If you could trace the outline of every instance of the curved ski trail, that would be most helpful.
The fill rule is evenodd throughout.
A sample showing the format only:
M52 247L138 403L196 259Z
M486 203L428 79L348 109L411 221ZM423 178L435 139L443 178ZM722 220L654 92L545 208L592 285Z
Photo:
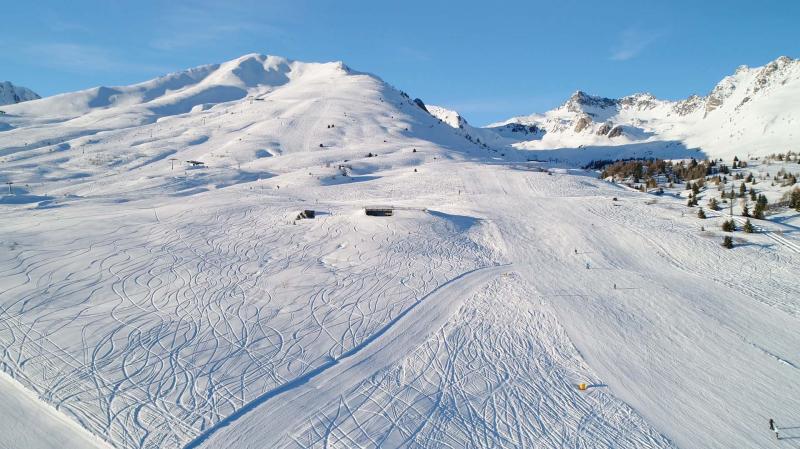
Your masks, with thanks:
M357 385L370 375L397 362L407 355L411 349L425 342L432 331L443 326L471 292L509 269L509 264L475 269L450 280L416 302L364 341L341 356L293 380L263 394L205 431L187 444L183 448L234 446L238 448L261 447L274 447L292 427L311 415L340 394ZM279 398L281 402L280 407L265 408ZM236 427L228 427L236 421ZM236 429L227 433L227 428Z

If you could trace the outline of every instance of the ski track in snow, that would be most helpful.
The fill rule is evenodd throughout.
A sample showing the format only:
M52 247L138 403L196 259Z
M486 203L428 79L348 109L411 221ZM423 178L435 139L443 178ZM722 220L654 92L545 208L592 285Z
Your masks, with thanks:
M87 429L119 447L260 447L266 440L278 447L688 447L680 417L692 412L730 432L729 437L706 432L698 436L710 447L753 447L758 438L732 430L735 422L756 423L763 408L740 408L753 398L721 388L677 381L680 372L721 353L713 344L728 345L734 365L759 370L754 377L780 379L781 397L759 390L782 410L790 410L800 362L787 335L797 323L796 255L784 246L774 247L767 235L753 235L754 244L742 247L752 264L742 267L740 253L720 250L717 238L696 232L696 217L679 217L676 204L643 202L639 193L625 192L586 176L530 172L515 166L451 163L441 169L461 176L440 179L435 172L416 183L439 182L441 198L457 190L465 192L449 214L401 208L392 219L368 219L340 198L315 219L290 224L305 200L241 188L215 194L200 207L172 202L120 209L113 205L76 204L67 209L28 211L25 226L13 227L0 262L2 369ZM428 317L429 307L409 308L461 273L506 259L520 275L503 276L471 299L466 292L444 301L452 310ZM717 417L674 389L677 385L731 407L731 414ZM671 322L664 306L705 323L699 328ZM664 303L628 299L651 289ZM690 279L704 292L700 297L676 286ZM716 302L720 291L736 292L733 303ZM708 335L699 352L685 351L686 345ZM337 186L336 197L345 199L356 185ZM381 350L381 328L397 346ZM630 340L626 351L607 352L620 339ZM646 387L656 375L667 396ZM574 388L582 380L598 386L583 394ZM753 309L743 295L775 310ZM413 195L418 186L405 182L404 194ZM769 282L756 282L768 265ZM552 233L553 215L562 227ZM610 296L611 281L621 286Z
M721 231L699 231L701 223L710 227L716 219L702 220L681 213L687 209L674 201L643 202L641 194L626 191L583 176L526 174L513 170L466 170L463 176L469 194L477 200L479 216L493 214L493 220L509 243L510 257L525 278L554 308L572 341L589 364L609 386L609 390L632 407L679 447L727 448L734 447L760 448L775 445L774 435L759 430L771 416L787 422L800 407L800 397L797 347L800 333L796 254L786 247L773 245L768 236L750 234L736 252L721 249ZM499 192L515 192L504 197Z
M553 313L537 293L526 288L524 280L518 274L507 274L486 285L463 305L439 331L394 367L378 372L325 407L292 434L291 439L278 447L289 448L360 447L367 448L392 447L428 448L443 447L483 448L507 447L640 448L672 448L672 444L649 425L632 409L611 395L578 355ZM584 393L575 388L578 382L589 382L592 386Z
M477 269L455 277L412 305L365 341L339 357L298 379L258 398L228 419L224 420L187 445L185 449L204 446L221 447L232 444L241 447L273 447L293 424L321 407L357 382L394 363L402 357L406 348L418 346L434 329L440 328L458 307L462 299L479 286L506 270L507 266Z
M800 245L787 239L778 233L764 228L764 227L757 224L753 224L753 227L756 232L761 233L773 240L777 243L798 254L800 254ZM741 228L747 220L745 218L733 216L733 218Z
M179 446L267 391L292 381L359 345L418 298L481 258L467 254L471 250L436 222L393 221L363 234L349 218L333 215L299 226L285 224L284 211L251 206L222 208L202 217L191 208L164 219L164 213L131 216L132 223L110 227L87 225L87 234L64 241L51 241L45 248L24 239L0 267L4 279L0 317L0 341L3 349L2 368L90 430L125 448ZM444 240L432 239L422 246L411 237L433 225ZM306 236L311 226L319 238Z
M722 250L717 213L702 222L678 202L622 189L596 179L597 174L524 163L531 153L486 148L423 111L409 97L375 77L352 71L341 63L310 64L248 54L236 60L127 87L94 89L11 106L0 139L3 179L13 179L19 194L0 196L0 368L46 404L32 404L71 420L120 449L180 448L351 447L475 448L506 447L761 449L786 446L765 429L767 418L789 423L800 409L800 285L797 281L800 253L796 233L735 234L736 249ZM634 147L567 149L542 156L588 158L647 149ZM366 218L361 208L374 203L399 206L394 217ZM298 211L317 209L317 219L295 221ZM669 154L696 155L693 150L660 148ZM203 160L205 168L181 168L189 160ZM14 433L35 437L35 424ZM783 229L792 229L797 218L787 214ZM593 384L585 393L574 388L581 380Z

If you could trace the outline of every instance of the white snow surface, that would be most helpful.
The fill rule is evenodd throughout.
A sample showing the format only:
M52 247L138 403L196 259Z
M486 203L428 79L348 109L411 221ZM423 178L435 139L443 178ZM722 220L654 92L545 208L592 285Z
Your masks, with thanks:
M467 124L466 120L458 112L434 105L426 105L427 110L435 117L454 128L464 128Z
M796 223L755 220L764 232L735 235L735 249L721 248L720 214L701 221L676 197L653 198L597 179L594 173L529 162L531 151L487 142L470 128L450 127L447 112L431 106L432 115L377 77L351 70L341 63L304 63L271 56L248 55L226 63L201 67L132 86L98 88L5 107L0 134L0 181L13 183L0 196L0 370L15 380L0 384L2 398L25 395L27 403L0 401L0 447L17 447L20 433L33 436L26 447L50 448L44 428L64 435L65 446L90 434L116 448L394 447L751 448L790 447L792 440L777 440L767 427L769 417L787 428L795 426L800 405L800 253ZM392 217L366 217L364 206L394 205ZM317 211L315 219L296 219L304 208ZM26 418L41 408L45 424Z
M31 392L5 374L0 372L0 415L3 419L0 447L4 449L27 448L52 449L85 449L89 448L106 449L111 447L97 437L92 435L84 429L76 422L65 416L38 398Z

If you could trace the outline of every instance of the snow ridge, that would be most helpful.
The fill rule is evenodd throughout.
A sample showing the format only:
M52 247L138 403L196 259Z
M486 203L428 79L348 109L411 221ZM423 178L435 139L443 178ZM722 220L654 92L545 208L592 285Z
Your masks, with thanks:
M519 138L514 146L527 149L574 148L593 146L613 146L659 142L683 145L688 148L697 148L714 157L728 157L736 154L758 156L794 148L800 143L800 136L795 130L800 113L800 60L782 56L762 67L741 66L731 75L725 77L705 96L693 95L685 99L674 101L659 99L649 93L638 93L617 99L591 95L579 90L559 107L541 114L513 117L504 121L488 125L488 129L515 124L537 127L542 132L533 138Z

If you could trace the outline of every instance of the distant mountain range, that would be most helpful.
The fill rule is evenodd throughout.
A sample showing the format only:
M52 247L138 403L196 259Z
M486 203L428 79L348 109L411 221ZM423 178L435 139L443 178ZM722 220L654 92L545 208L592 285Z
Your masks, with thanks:
M14 104L41 98L38 94L27 88L15 85L7 81L0 82L0 105Z
M430 111L445 122L494 145L512 145L517 148L541 150L546 149L599 147L646 144L648 148L657 148L659 144L683 145L688 148L698 148L710 155L759 155L799 148L800 139L800 60L782 56L762 67L750 68L742 65L731 75L724 78L705 96L694 95L679 101L661 100L648 93L639 93L617 99L590 95L578 90L563 105L547 112L516 117L480 128L472 127L455 111L429 106Z
M57 142L79 144L73 139L103 131L142 126L170 117L180 117L188 123L191 116L214 107L235 102L271 101L274 93L289 94L307 109L290 111L300 127L272 131L258 139L278 142L287 138L281 132L304 132L310 117L319 114L310 104L335 95L352 103L348 117L369 117L377 111L397 118L400 109L413 112L419 123L427 122L418 115L432 115L437 126L411 128L406 136L438 143L462 136L466 148L501 151L512 148L530 151L530 158L578 162L596 159L648 156L685 157L692 155L715 157L744 157L796 150L800 147L800 61L783 56L759 68L741 66L731 75L724 78L705 96L694 95L679 101L662 100L648 93L639 93L621 98L606 98L577 91L560 106L547 112L515 117L483 127L474 127L456 111L433 105L427 105L386 84L376 76L353 71L341 62L323 63L306 63L278 57L252 54L220 64L201 66L129 86L99 87L58 95L31 103L13 104L40 98L34 92L7 82L0 84L0 104L8 104L0 128L12 142L29 142L28 148L53 145ZM318 90L319 86L336 80L341 81L330 94ZM388 96L400 95L391 108L384 102ZM351 89L355 80L363 81L363 91ZM261 122L249 131L254 137L256 128L270 127ZM241 140L234 132L228 137L235 142ZM297 147L284 148L279 151L297 151ZM361 99L378 102L368 106ZM198 124L192 123L192 129L199 132Z

